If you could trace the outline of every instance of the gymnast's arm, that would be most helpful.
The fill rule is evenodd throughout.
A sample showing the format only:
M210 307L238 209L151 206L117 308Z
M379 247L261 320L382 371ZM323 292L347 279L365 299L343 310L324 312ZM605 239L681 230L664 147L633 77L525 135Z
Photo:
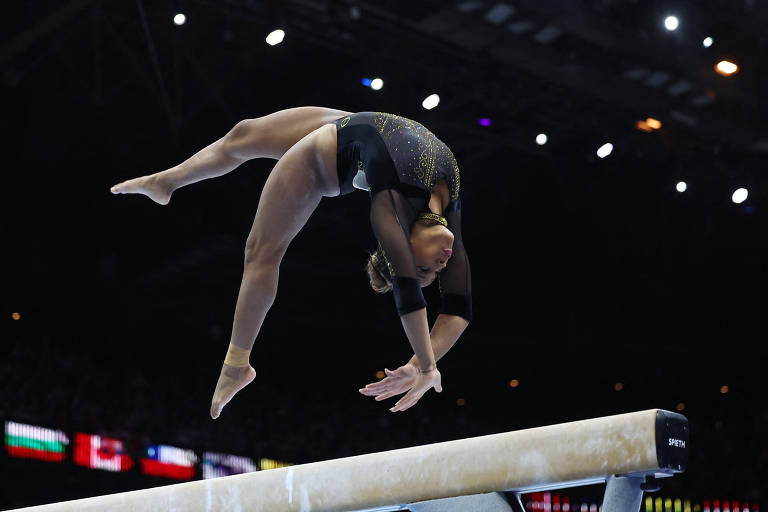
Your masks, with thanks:
M434 354L435 362L439 361L452 347L469 324L467 320L458 315L440 314L436 320L430 333L431 344ZM417 368L419 367L419 358L415 354L408 363Z
M426 312L426 305L418 279L415 260L410 242L410 230L415 214L411 212L410 205L399 191L392 189L385 189L376 192L371 201L371 226L392 268L393 274L393 293L398 314L409 342L420 363L420 367L423 372L434 370L436 366L430 338Z
M448 223L448 228L454 235L453 254L446 266L438 275L438 279L442 301L440 313L433 327L430 336L435 359L439 360L455 343L472 319L471 282L471 274L469 260L463 241L461 226L461 201L457 199L450 203L443 213ZM418 354L408 362L415 366L419 364Z

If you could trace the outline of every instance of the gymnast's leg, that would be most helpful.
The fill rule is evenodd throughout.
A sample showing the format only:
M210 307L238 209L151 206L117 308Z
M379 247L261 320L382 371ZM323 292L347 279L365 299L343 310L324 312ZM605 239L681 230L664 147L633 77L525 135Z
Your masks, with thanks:
M259 202L254 222L246 244L244 272L235 310L231 341L213 396L210 412L212 418L217 418L226 404L239 390L252 381L256 374L249 362L250 352L264 319L276 296L279 266L290 242L304 225L323 197L339 195L339 186L336 171L336 127L331 123L312 132L294 145L280 158L267 180Z
M256 158L267 158L280 159L291 147L305 136L323 125L350 114L350 112L322 107L307 106L281 110L263 117L241 120L227 134L178 165L157 173L129 180L113 186L111 190L113 194L130 193L138 193L146 195L159 204L167 204L174 190L189 184L229 173L245 161Z

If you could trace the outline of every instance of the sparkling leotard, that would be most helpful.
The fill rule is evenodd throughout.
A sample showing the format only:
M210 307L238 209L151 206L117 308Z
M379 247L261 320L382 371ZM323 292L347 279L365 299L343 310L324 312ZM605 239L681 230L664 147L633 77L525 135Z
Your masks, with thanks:
M337 171L342 195L352 192L356 187L368 189L371 199L371 223L374 233L386 256L393 276L417 279L423 277L417 267L410 242L411 227L420 212L427 211L432 189L439 180L445 180L448 187L450 202L441 214L447 219L449 229L454 235L453 253L446 266L438 275L443 302L441 312L459 315L471 321L471 280L469 263L461 235L460 173L458 165L450 149L422 124L400 116L379 112L359 112L334 121L337 128Z

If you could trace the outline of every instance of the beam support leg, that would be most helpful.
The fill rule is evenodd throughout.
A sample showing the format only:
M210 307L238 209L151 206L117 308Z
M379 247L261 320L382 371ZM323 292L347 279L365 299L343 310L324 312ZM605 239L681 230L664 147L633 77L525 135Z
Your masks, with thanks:
M602 512L639 512L643 494L642 486L645 479L644 477L612 476L608 478L603 503Z
M502 493L488 493L486 494L480 494L433 500L409 504L408 509L412 512L513 512L512 508Z

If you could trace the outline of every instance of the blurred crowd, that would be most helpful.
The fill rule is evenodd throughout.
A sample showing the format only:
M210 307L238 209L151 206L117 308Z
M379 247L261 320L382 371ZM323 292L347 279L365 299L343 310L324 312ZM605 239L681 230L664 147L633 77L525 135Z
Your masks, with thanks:
M532 411L498 409L494 412L460 413L445 400L433 399L406 414L390 415L382 403L359 399L347 380L313 376L301 382L279 378L262 379L255 389L238 396L215 422L208 415L208 406L219 368L208 368L206 372L188 365L170 369L161 364L138 365L138 360L117 361L111 352L73 351L41 335L39 339L13 339L4 344L0 365L0 418L65 431L70 437L77 431L121 439L131 455L138 459L148 444L165 444L195 449L198 454L208 450L258 458L266 457L290 463L302 463L512 430L506 417L536 414ZM763 436L768 427L768 415L762 401L731 404L729 411L718 411L716 420L706 411L686 413L691 423L689 471L665 483L665 494L690 499L735 499L755 503L765 498L763 484L768 473L768 447ZM38 481L18 482L17 495L0 506L23 503L24 496L40 485ZM134 489L147 486L143 476L134 470ZM14 461L3 454L5 471L12 471ZM81 483L82 495L89 496L87 474Z

